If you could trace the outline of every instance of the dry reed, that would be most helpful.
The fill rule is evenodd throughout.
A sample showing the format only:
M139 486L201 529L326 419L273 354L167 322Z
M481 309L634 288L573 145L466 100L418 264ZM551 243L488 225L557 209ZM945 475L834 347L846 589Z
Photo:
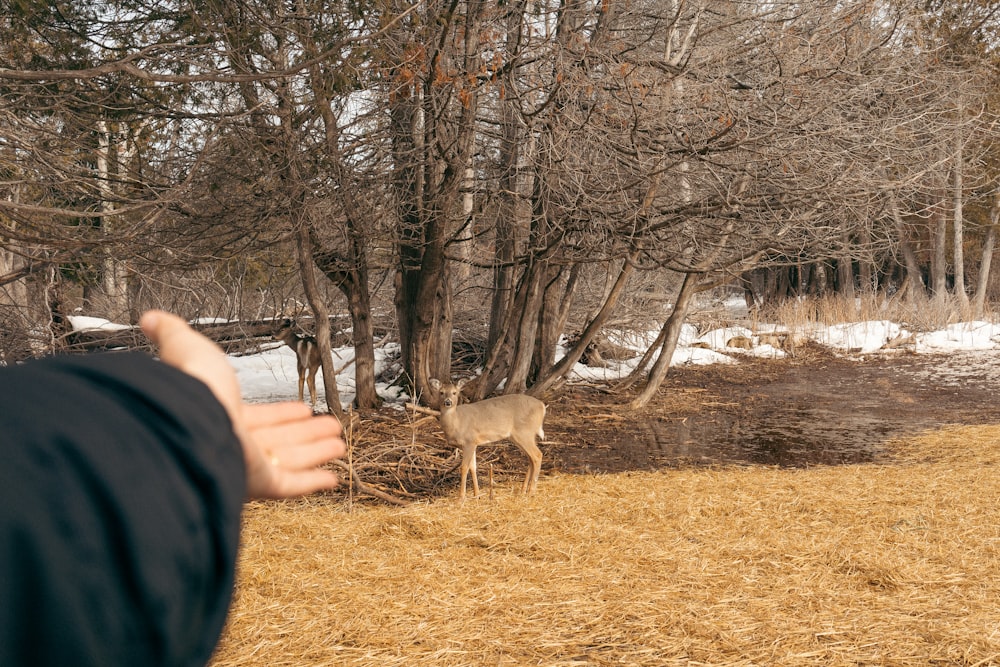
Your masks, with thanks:
M454 496L404 507L365 506L348 513L334 496L253 504L247 510L236 600L213 667L302 665L1000 665L1000 479L999 426L949 428L891 445L891 463L792 470L754 467L690 469L597 476L555 475L541 480L536 496L515 496L516 479L499 489L493 502L484 497L459 504Z
M794 331L810 331L818 327L859 321L887 320L899 323L914 331L928 331L944 327L959 321L969 321L973 314L953 297L935 298L923 296L913 296L907 299L867 292L851 300L836 294L784 300L759 317L771 321L780 322L784 328Z

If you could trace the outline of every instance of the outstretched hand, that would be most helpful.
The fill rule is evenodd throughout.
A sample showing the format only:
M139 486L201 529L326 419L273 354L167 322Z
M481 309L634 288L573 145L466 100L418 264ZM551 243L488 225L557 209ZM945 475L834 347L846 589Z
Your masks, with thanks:
M335 487L339 480L334 473L318 466L344 454L346 446L341 437L342 429L337 419L329 415L314 417L310 408L299 401L270 404L247 404L243 402L235 372L223 353L213 342L190 327L180 317L155 309L144 314L139 322L143 332L158 346L162 361L192 376L206 384L228 413L243 450L247 474L247 493L250 498L287 498Z

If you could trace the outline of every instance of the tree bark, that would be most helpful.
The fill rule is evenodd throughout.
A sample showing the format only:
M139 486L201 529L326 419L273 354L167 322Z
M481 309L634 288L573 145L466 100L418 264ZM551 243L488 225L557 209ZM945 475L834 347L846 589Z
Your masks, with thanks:
M549 281L545 289L534 348L530 384L533 388L538 382L555 364L556 347L560 338L565 332L566 327L581 271L581 265L577 263L572 265L565 280L560 277ZM566 272L564 266L556 273L557 277Z
M964 178L963 149L961 137L959 137L953 172L953 249L954 293L963 314L968 314L969 308L969 299L966 291L964 267L964 204L963 182Z
M117 136L105 121L100 121L96 128L98 144L95 161L98 174L101 200L99 206L102 215L98 220L103 234L109 239L113 239L116 233L112 185L122 165L112 170L113 162L119 162L119 155L124 149L114 144L113 139ZM113 243L106 243L102 251L100 264L98 268L100 293L103 297L104 314L111 320L119 320L129 314L128 291L126 284L127 273L124 264L118 256Z
M331 330L329 312L320 293L315 276L311 242L308 227L302 222L296 232L296 243L297 257L304 291L313 313L316 324L315 336L320 352L326 402L330 413L336 416L342 421L344 416L338 390L331 348Z
M328 80L317 65L311 67L311 82L317 108L323 122L327 153L330 157L331 167L340 185L337 189L345 219L346 235L344 267L321 245L317 234L309 234L318 266L346 297L352 323L352 340L355 353L354 365L356 394L355 405L358 409L376 409L380 404L375 385L375 361L369 286L369 269L363 222L358 219L367 210L357 201L344 161L344 157L340 148L340 132L338 122L332 110L332 98ZM318 49L314 43L309 42L311 52L315 53Z
M518 313L516 328L517 333L513 341L513 347L507 380L504 390L505 393L523 393L527 387L539 319L539 313L544 292L544 288L548 272L545 260L536 260L530 267L524 278L526 282L525 299L521 302L523 306Z
M377 408L382 403L376 392L375 381L375 368L374 335L369 292L367 286L367 265L362 261L355 270L343 270L335 265L335 261L324 255L324 249L318 245L313 235L311 235L314 259L318 267L338 288L345 295L352 324L352 342L355 353L354 363L356 395L354 405L361 410Z
M659 389L665 378L692 300L697 291L697 284L701 274L687 273L680 288L673 308L663 327L662 340L659 356L650 371L645 385L636 397L630 403L631 409L640 409L646 406Z
M931 261L931 291L935 299L944 300L947 296L947 256L946 251L947 219L940 205L934 205L933 220L931 231L932 254Z
M837 273L838 291L841 296L853 305L854 300L856 296L855 289L853 267L853 261L849 254L846 253L837 259ZM845 238L845 247L850 247L850 243L849 239Z

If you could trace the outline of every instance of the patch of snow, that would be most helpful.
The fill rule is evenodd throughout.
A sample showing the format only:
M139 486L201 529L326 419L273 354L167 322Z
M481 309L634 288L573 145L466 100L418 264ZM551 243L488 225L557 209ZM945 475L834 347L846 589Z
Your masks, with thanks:
M740 326L732 326L724 328L712 330L707 332L697 339L697 342L706 343L713 349L726 349L728 341L734 338L741 337L752 339L753 333L750 329Z
M997 347L997 340L1000 336L1000 325L979 321L963 323L958 323L950 325L944 330L920 334L916 335L916 343L917 351L934 352L942 352L964 350L990 350Z
M114 323L106 319L88 316L72 315L67 317L74 331L87 331L94 330L117 331L132 329L133 327L129 325Z
M956 357L969 356L968 364L981 373L983 364L991 366L1000 352L1000 325L981 321L953 324L941 330L913 335L895 322L869 321L816 328L808 337L815 342L858 357L859 362L886 347L890 341L912 340L911 349L919 353L949 353ZM762 323L756 326L757 334L745 327L736 326L716 329L699 336L696 326L685 322L670 366L740 363L739 356L782 357L786 352L769 344L761 344L759 334L786 331L783 327ZM296 400L298 391L295 353L285 345L276 344L256 354L229 357L238 377L245 401L252 402ZM569 375L570 380L608 383L619 380L634 370L646 348L655 340L659 332L655 330L644 334L608 335L608 341L635 350L636 357L599 368L576 364ZM337 379L338 392L345 407L353 402L356 390L353 347L335 348L334 365L339 371ZM399 343L389 343L376 348L376 375L394 377L399 373ZM405 387L380 382L375 389L386 403L401 408L410 398ZM131 328L103 319L76 315L69 318L75 330L94 329L118 330ZM737 335L749 338L756 344L749 350L726 347L726 343ZM318 404L325 402L321 371L317 380ZM566 352L561 346L557 358ZM1000 363L996 374L1000 382Z
M848 352L867 354L882 349L886 343L899 337L903 331L898 324L886 321L867 321L863 322L833 325L813 335L815 341L826 346Z

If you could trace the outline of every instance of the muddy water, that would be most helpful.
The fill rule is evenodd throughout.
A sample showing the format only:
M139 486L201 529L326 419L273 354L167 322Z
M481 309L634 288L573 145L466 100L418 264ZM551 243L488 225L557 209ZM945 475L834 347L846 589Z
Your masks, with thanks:
M679 369L672 373L666 395L695 387L701 392L698 406L684 405L673 411L668 398L646 416L560 430L548 454L553 468L566 472L613 472L683 466L741 463L791 467L861 463L888 456L885 447L888 440L947 424L1000 423L1000 351L936 355L910 355L859 360L826 356L808 361L771 361L766 364L715 369Z

